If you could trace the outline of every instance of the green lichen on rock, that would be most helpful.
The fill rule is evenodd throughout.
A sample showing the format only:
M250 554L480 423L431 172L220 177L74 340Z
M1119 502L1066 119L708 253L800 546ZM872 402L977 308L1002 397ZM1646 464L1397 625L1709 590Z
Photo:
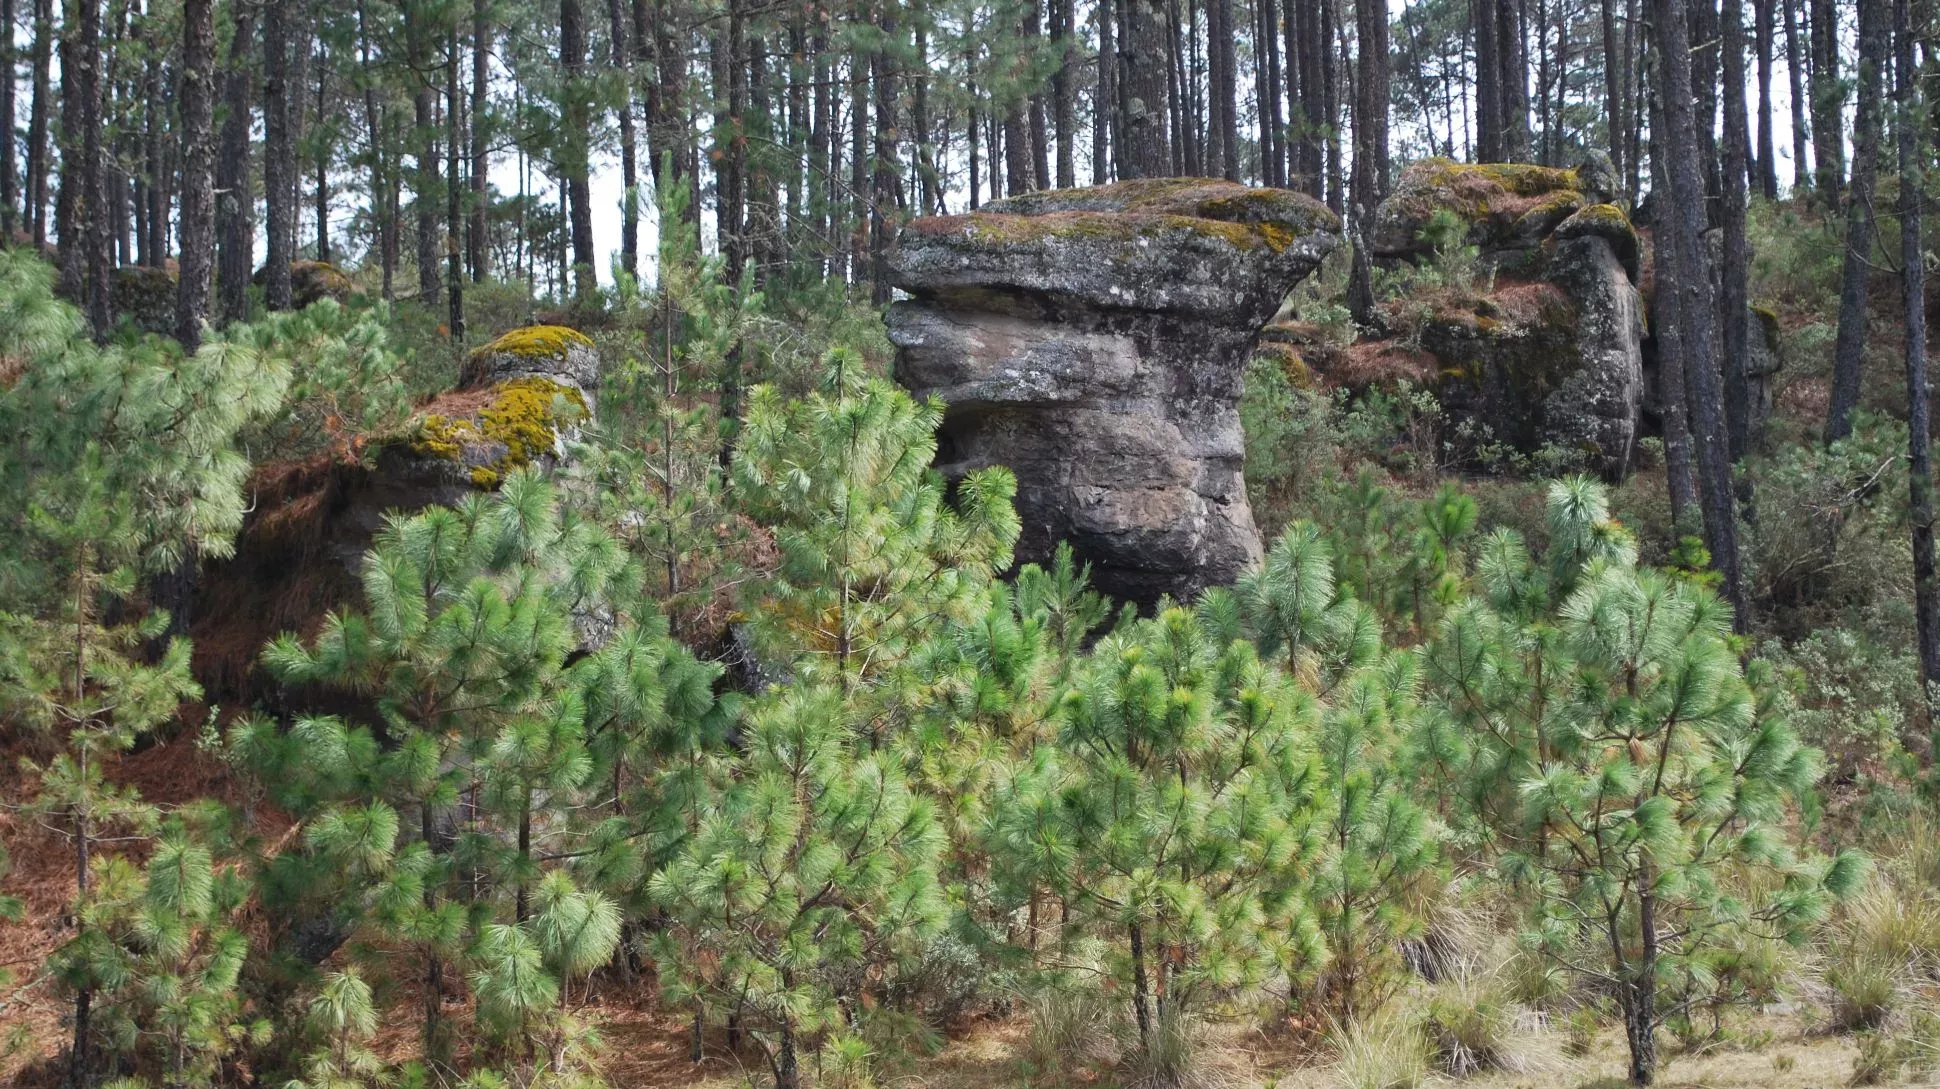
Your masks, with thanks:
M1770 307L1753 304L1749 309L1753 317L1760 327L1765 343L1774 352L1778 350L1780 343L1780 325L1778 313Z
M495 487L505 476L553 450L562 424L586 414L587 407L583 395L574 388L539 377L521 377L491 387L491 400L473 416L454 416L433 412L422 417L410 448L419 455L441 461L463 463L471 452L497 453L489 461L471 466L469 477L480 488Z
M473 351L472 358L476 360L497 354L510 354L527 358L557 357L565 355L570 348L576 345L591 349L594 343L582 333L569 327L556 325L534 325L512 330Z

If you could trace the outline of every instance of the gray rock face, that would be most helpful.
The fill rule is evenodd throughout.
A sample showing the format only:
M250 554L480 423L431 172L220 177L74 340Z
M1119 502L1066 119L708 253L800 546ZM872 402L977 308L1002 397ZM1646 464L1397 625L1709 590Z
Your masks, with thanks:
M919 396L938 395L948 406L939 438L938 469L953 479L980 467L1003 464L1016 473L1022 530L1018 561L1043 561L1068 539L1102 591L1147 604L1166 594L1187 599L1206 586L1230 582L1259 558L1261 545L1245 492L1238 404L1243 369L1255 336L1289 290L1339 244L1338 220L1304 195L1201 179L1162 179L1014 197L968 215L919 219L906 227L891 266L897 285L912 297L891 305L886 321L897 352L895 377Z

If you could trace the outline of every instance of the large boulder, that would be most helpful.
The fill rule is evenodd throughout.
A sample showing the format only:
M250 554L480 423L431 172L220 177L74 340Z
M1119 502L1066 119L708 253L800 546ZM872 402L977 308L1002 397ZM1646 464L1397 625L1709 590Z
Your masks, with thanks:
M1467 165L1436 158L1410 165L1375 214L1369 242L1376 258L1389 265L1442 260L1456 247L1472 248L1470 276L1442 276L1386 306L1394 327L1407 332L1392 344L1356 346L1357 360L1400 359L1402 376L1431 387L1462 433L1480 443L1503 444L1524 454L1555 453L1615 478L1627 472L1644 395L1643 306L1636 286L1641 260L1640 238L1622 209L1610 201L1616 178L1604 157L1592 156L1572 170L1512 163ZM1351 386L1359 376L1395 374L1396 367L1362 366L1351 374L1326 377Z
M458 386L429 400L396 432L357 437L361 458L331 450L306 459L259 466L250 483L253 504L231 558L209 564L198 586L193 629L197 678L214 697L240 702L281 698L253 669L262 645L282 631L310 632L330 610L358 601L362 558L391 512L411 513L436 504L453 505L481 490L495 488L511 471L526 466L551 467L562 462L575 429L592 413L600 360L590 340L573 329L543 326L515 330L472 353ZM582 635L599 627L601 617L582 617Z
M1257 334L1290 289L1340 244L1338 220L1322 206L1298 193L1205 179L1155 179L1013 197L967 215L918 219L906 227L890 264L895 284L911 297L890 306L887 321L898 380L920 396L937 395L948 405L939 437L938 468L950 479L992 464L1007 465L1018 477L1019 561L1043 561L1068 539L1105 592L1143 604L1231 581L1259 558L1261 547L1242 480L1244 445L1237 409L1243 368Z
M348 302L356 289L349 276L333 263L307 259L298 259L290 262L293 307L300 310L326 298L342 304ZM252 277L252 283L259 287L267 283L267 266L256 270Z

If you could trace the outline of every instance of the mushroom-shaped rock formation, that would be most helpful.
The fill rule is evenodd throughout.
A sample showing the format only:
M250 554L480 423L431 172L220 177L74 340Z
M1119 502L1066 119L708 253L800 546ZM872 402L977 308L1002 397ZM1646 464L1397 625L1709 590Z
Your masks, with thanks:
M906 227L890 264L896 285L912 296L891 306L886 317L898 380L920 396L937 395L948 405L939 437L938 468L951 479L983 466L1006 464L1018 477L1019 561L1044 561L1061 540L1069 540L1101 590L1143 604L1231 581L1259 558L1261 547L1245 491L1238 403L1244 366L1257 334L1290 289L1339 245L1338 220L1322 206L1299 193L1204 179L1154 179L1031 194L992 203L971 214L918 219Z
M1410 165L1375 214L1369 242L1375 256L1388 264L1427 259L1453 245L1473 247L1478 276L1468 283L1449 283L1390 304L1419 334L1413 341L1428 357L1379 343L1356 346L1357 356L1405 358L1409 377L1432 388L1453 417L1482 425L1490 439L1531 454L1547 449L1561 451L1615 478L1627 471L1643 397L1643 309L1637 289L1641 245L1629 218L1610 200L1615 182L1606 158L1593 155L1574 170L1519 164L1459 164L1439 158ZM1348 386L1389 371L1364 365L1325 377ZM1465 223L1461 238L1444 237Z

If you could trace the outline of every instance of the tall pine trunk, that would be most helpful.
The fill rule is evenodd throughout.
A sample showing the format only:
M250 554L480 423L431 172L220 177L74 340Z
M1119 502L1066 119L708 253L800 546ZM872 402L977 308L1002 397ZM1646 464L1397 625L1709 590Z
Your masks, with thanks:
M1723 0L1720 37L1723 104L1722 168L1720 210L1722 251L1719 307L1722 326L1723 376L1729 458L1735 462L1743 456L1750 442L1749 395L1745 365L1750 340L1749 281L1749 248L1746 236L1748 185L1746 154L1748 138L1747 128L1742 0Z
M1898 113L1895 126L1900 166L1900 193L1902 298L1905 316L1905 363L1908 405L1909 507L1917 636L1922 690L1926 693L1929 727L1934 720L1933 685L1940 680L1940 575L1936 572L1930 406L1926 362L1927 339L1922 214L1925 163L1920 146L1920 134L1925 131L1918 88L1921 71L1914 60L1914 29L1909 0L1895 0L1894 11Z
M271 311L289 310L293 301L290 263L294 255L296 144L291 122L291 97L289 89L291 0L268 0L263 9L262 44L263 64L264 164L263 168L266 236L265 303Z
M53 0L34 0L34 31L30 57L32 87L27 145L25 196L27 203L26 218L34 246L38 249L47 242L47 211L49 179L51 171L49 139L52 104L51 81L51 61L53 34Z
M597 288L589 177L589 136L590 118L586 80L587 39L584 13L580 0L560 0L560 61L565 77L562 119L564 142L561 170L565 177L571 236L573 290L577 300L590 300Z
M178 94L182 147L182 183L179 238L180 245L179 278L175 318L176 334L186 351L193 353L200 344L202 327L207 318L215 256L215 212L213 122L214 89L214 0L184 0L182 62Z
M490 275L490 257L488 236L490 208L488 130L489 63L493 39L489 0L474 0L472 11L472 80L469 117L471 202L467 232L468 262L474 281L482 281Z
M1836 207L1845 172L1843 111L1844 90L1839 77L1839 43L1837 9L1833 0L1810 0L1811 40L1811 75L1809 91L1813 143L1814 177L1821 206L1829 211ZM1862 13L1867 0L1858 0Z
M1849 435L1861 392L1863 356L1867 322L1867 284L1875 238L1873 204L1881 126L1881 87L1886 53L1884 0L1858 0L1859 30L1857 69L1857 105L1853 128L1853 157L1847 195L1846 243L1835 347L1832 388L1824 437L1828 445Z
M1670 297L1683 351L1684 379L1706 540L1714 568L1722 578L1721 595L1734 607L1734 628L1744 631L1748 621L1739 568L1733 491L1725 432L1722 383L1717 359L1716 312L1703 250L1704 196L1692 81L1690 43L1685 0L1653 0L1653 28L1657 40L1665 134L1660 146L1665 155L1668 190L1663 226L1670 238L1660 241L1656 251L1658 291Z
M1807 124L1806 68L1805 43L1798 27L1798 15L1792 3L1782 3L1785 34L1794 166L1793 187L1795 196L1804 197L1810 185L1809 150L1809 130Z
M1776 200L1778 193L1777 166L1775 158L1774 111L1772 96L1772 70L1774 62L1775 5L1779 0L1753 0L1754 18L1754 46L1756 53L1758 97L1757 142L1757 179L1759 192L1768 200Z
M216 200L218 318L221 325L248 319L248 290L253 264L254 232L254 205L249 168L253 39L255 30L252 5L240 4L232 6L232 37L224 78L224 117L215 169Z
M0 246L11 245L16 230L19 201L16 149L16 74L15 33L17 17L15 0L0 0L0 72L4 72L5 78L0 80L0 133L5 136L0 141Z
M413 200L416 210L416 251L419 303L428 307L437 305L441 297L439 199L442 195L435 113L436 93L426 78L430 65L426 0L404 0L402 7L409 69L420 74L413 97L415 171L413 179Z
M634 105L634 91L628 43L628 27L623 0L608 0L611 66L616 74L619 91L615 104L619 135L623 194L622 199L621 266L631 276L638 276L640 219L637 187L639 183Z
M1121 46L1123 84L1123 129L1126 147L1122 167L1125 178L1164 177L1170 172L1172 159L1166 117L1168 87L1166 22L1161 0L1122 0L1126 10L1126 34Z

